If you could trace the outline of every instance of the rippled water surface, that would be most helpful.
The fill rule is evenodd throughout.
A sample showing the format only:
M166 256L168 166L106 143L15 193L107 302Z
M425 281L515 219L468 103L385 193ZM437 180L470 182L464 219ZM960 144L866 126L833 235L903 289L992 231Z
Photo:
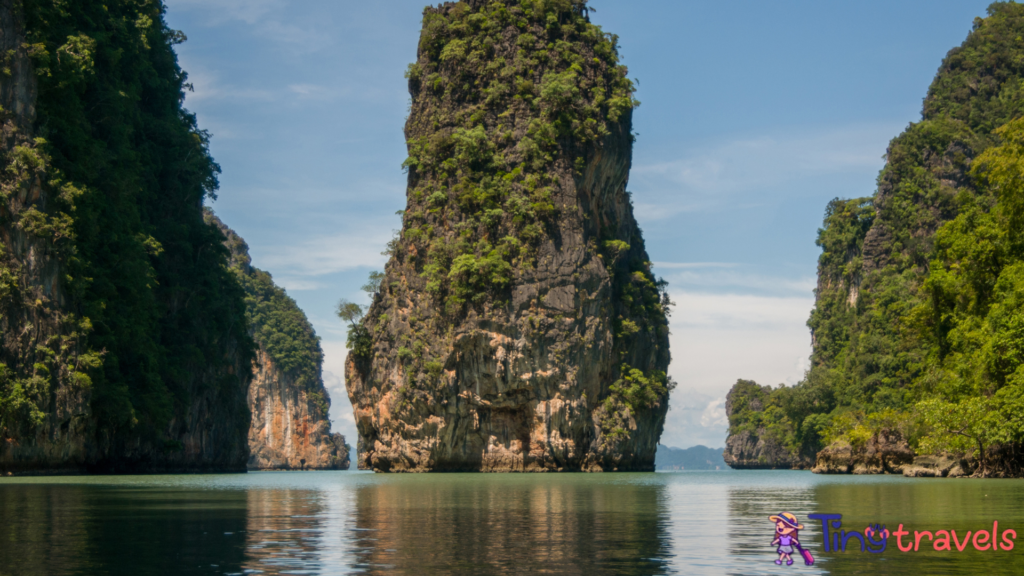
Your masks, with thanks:
M243 475L30 478L0 478L0 574L452 574L914 574L1024 574L1024 481L821 476L789 471L724 471L632 474L488 475L481 474L385 475L357 472L258 473ZM900 552L891 536L883 553L860 552L858 540L852 540L846 552L824 552L819 521L807 520L808 513L843 513L843 530L860 530L874 522L924 531L956 530L961 541L966 531L1014 529L1021 533L1021 545L1010 551L977 551L969 543L962 552L935 552L924 539L917 552ZM793 511L806 526L799 538L817 559L815 565L776 566L769 514Z

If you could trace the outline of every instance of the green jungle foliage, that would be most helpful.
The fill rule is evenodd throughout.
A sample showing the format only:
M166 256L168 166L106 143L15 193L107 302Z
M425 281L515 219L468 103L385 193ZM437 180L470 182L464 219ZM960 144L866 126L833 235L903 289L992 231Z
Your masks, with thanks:
M187 410L194 394L210 391L227 402L238 397L239 377L230 375L236 362L248 367L253 347L246 332L244 292L226 266L227 254L217 229L203 221L203 200L214 197L219 169L208 153L208 134L197 128L195 117L182 108L187 75L179 68L173 46L185 37L167 27L161 0L23 0L28 41L39 84L36 148L14 150L10 168L40 175L51 199L45 212L33 208L5 219L4 225L16 225L31 234L55 242L65 275L60 279L70 300L67 331L81 339L77 357L66 359L58 342L52 345L53 355L73 364L71 370L38 364L30 373L0 370L0 405L5 415L24 414L30 427L40 421L39 408L46 405L50 385L90 387L93 409L100 431L111 435L128 430L158 436L171 419ZM54 373L73 372L77 377L57 383ZM10 433L14 418L3 422Z
M246 293L247 318L254 341L265 350L272 360L283 372L293 375L299 385L307 389L318 386L323 357L320 340L306 316L293 299L281 288L274 284L272 277L269 273L253 268L250 274L239 273L238 278Z
M417 258L429 290L452 314L461 311L464 305L503 295L513 280L513 269L531 266L537 246L559 213L551 198L558 184L557 160L567 152L558 143L572 140L580 155L569 159L574 166L583 162L584 148L598 144L609 132L609 127L637 105L625 66L618 65L617 38L589 23L582 0L523 0L519 2L460 2L446 14L429 10L425 13L418 60L407 71L414 102L426 108L407 127L409 155L403 166L410 171L410 209L404 213L404 237L410 257ZM455 225L455 238L446 237L445 222Z
M999 1L989 6L989 17L977 20L965 43L947 55L925 99L922 119L891 142L874 198L831 201L817 243L822 247L816 305L808 323L814 333L812 367L805 380L795 387L774 389L763 399L764 411L736 410L730 416L730 433L760 429L797 454L812 455L824 445L840 439L858 446L883 428L900 430L916 450L976 453L983 464L988 446L1024 442L1024 381L1018 368L1024 360L1024 298L1024 237L1020 237L1020 215L1024 213L1024 122L1018 119L1024 111L1024 5Z
M603 432L613 438L624 437L628 435L627 429L628 425L623 408L627 409L632 414L637 414L658 404L674 386L663 371L654 371L649 377L640 370L623 363L621 367L622 376L609 387L611 393L603 402L605 416L600 423Z
M292 377L299 386L308 391L315 404L321 407L322 414L327 416L330 400L322 387L321 374L323 355L319 337L304 313L286 291L275 284L271 274L252 266L247 243L218 218L208 207L204 211L206 221L217 227L223 235L223 244L230 250L230 268L245 292L246 322L255 344L264 350L278 369Z
M617 37L590 23L585 0L472 0L425 9L417 61L407 68L413 110L405 129L409 154L403 165L409 173L408 207L402 215L402 230L385 252L394 261L411 268L439 314L410 318L410 328L395 345L412 387L419 381L438 381L442 362L431 356L426 324L436 322L430 333L445 333L442 323L454 324L471 310L483 317L509 303L514 283L535 268L539 245L556 231L561 217L580 208L555 201L567 183L583 175L586 161L612 139L633 141L628 129L632 111L638 104L626 67L619 64ZM642 238L593 238L589 248L603 259L613 279L617 307L616 340L617 346L641 332L668 336L666 284L655 279L648 262L641 261ZM354 361L369 361L374 338L388 325L388 314L373 313L358 321L363 312L344 301L337 312L350 324L349 343ZM643 409L652 394L663 398L668 381L663 374L633 376L634 369L622 364L623 378L613 394L617 405ZM400 302L401 281L382 286L383 276L367 285L377 307L384 293Z
M960 215L940 228L936 236L936 254L923 290L928 299L913 312L912 321L929 353L928 368L922 378L926 400L917 404L927 425L923 440L926 449L965 451L976 448L983 460L986 447L993 444L1018 444L1024 441L1024 119L1016 119L995 131L1002 143L983 152L973 163L972 174L987 195L981 196L960 195Z

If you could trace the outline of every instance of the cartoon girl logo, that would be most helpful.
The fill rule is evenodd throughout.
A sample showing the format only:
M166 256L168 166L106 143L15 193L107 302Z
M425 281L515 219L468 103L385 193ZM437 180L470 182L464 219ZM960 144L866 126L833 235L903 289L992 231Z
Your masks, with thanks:
M791 513L785 512L768 517L775 524L775 538L770 544L778 546L777 551L779 558L775 560L776 565L781 565L784 560L787 566L791 566L794 562L791 556L796 549L809 567L815 561L810 553L802 547L798 539L799 531L805 527L798 523L796 516Z

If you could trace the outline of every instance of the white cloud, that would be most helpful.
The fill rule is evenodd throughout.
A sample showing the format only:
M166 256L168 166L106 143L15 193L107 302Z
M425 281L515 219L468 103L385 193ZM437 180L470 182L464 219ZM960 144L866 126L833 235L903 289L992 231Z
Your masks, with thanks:
M292 24L286 24L278 21L270 20L257 25L258 34L270 40L290 45L302 52L313 52L323 49L332 43L331 36L308 27L302 27Z
M655 263L655 269L665 271L670 283L670 297L675 303L670 320L672 362L668 371L678 385L671 397L662 443L669 446L686 447L699 444L715 447L724 445L728 424L724 406L726 394L738 378L749 379L765 384L796 384L807 370L811 337L806 322L814 303L812 292L815 280L755 273L749 265L713 262L699 263Z
M671 298L676 304L673 314L673 327L678 327L683 330L700 330L704 329L723 330L775 330L794 326L798 326L803 329L813 303L813 297L776 297L748 295L683 292L671 293Z
M325 87L309 84L293 84L287 88L292 92L304 96L308 96L326 91Z
M636 203L637 218L644 222L668 218L684 213L724 207L757 206L767 188L786 187L801 180L819 176L858 172L874 173L884 165L880 152L885 150L892 134L899 132L902 127L888 124L832 128L814 132L776 134L737 139L717 146L695 150L675 160L636 166L631 171L632 182L645 188L644 198L649 201Z
M709 428L719 428L728 426L728 418L725 409L725 397L710 402L702 413L700 422L702 427Z
M739 265L735 263L703 262L682 263L668 262L653 262L652 265L657 269L693 269L716 268L733 268Z
M215 25L234 20L242 21L248 24L255 24L272 11L286 6L286 2L282 0L165 0L170 10L194 10L203 12L207 17L206 25Z
M356 430L353 410L344 383L344 366L347 356L347 352L344 341L323 340L321 344L324 354L323 380L331 399L330 417L333 431L343 433L348 443L354 446L356 441Z
M724 443L727 427L724 410L724 396L739 378L754 380L762 384L795 384L804 376L810 351L810 335L806 322L813 304L813 298L781 297L691 292L674 292L671 297L678 303L671 318L671 348L673 359L668 372L680 384L672 395L662 444L685 447L697 444L721 447Z
M278 43L289 45L303 52L311 52L324 48L332 42L331 36L314 28L283 22L282 19L294 13L283 9L290 8L285 0L166 0L170 10L195 12L203 15L205 26L218 26L234 21L240 21L253 27L254 32L259 36Z
M336 99L341 96L347 96L351 94L351 89L343 89L341 90L321 85L302 83L304 84L293 84L288 86L288 91L302 100L318 100L323 101ZM350 141L355 142L361 141L361 139L353 139Z
M222 83L216 74L196 65L191 65L190 59L182 56L182 68L188 72L188 82L192 84L193 90L186 93L186 100L188 105L205 100L212 100L227 99L231 100L272 101L278 97L273 92L264 88L248 88L235 86Z
M816 277L797 278L767 275L751 272L748 267L736 266L708 266L703 268L698 266L671 268L654 263L655 272L666 278L672 287L685 287L690 290L711 293L731 292L736 293L755 293L779 295L806 296L812 293L816 285ZM661 271L668 268L667 274Z
M342 234L314 238L305 240L300 243L269 247L260 250L260 260L261 266L281 274L282 278L290 278L292 282L311 282L310 278L363 267L382 268L387 259L381 253L394 233L380 226L364 226L359 229L351 229Z
M327 287L324 283L306 278L285 276L274 276L274 283L288 291L303 291L318 290Z
M671 395L663 434L659 442L664 445L684 448L700 444L711 447L723 447L728 421L723 425L714 418L704 423L704 416L709 406L715 402L714 397L687 386L680 386Z
M657 175L684 186L691 191L707 194L735 191L766 183L788 181L801 174L816 173L828 174L852 169L871 168L881 164L878 141L887 142L896 130L891 124L867 127L842 128L820 133L770 136L738 140L673 161L636 167L631 173L638 176Z

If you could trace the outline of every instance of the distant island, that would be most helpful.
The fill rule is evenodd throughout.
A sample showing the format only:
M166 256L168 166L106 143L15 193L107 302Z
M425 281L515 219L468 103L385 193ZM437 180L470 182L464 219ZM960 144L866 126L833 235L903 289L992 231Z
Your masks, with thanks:
M655 466L657 470L725 470L729 469L724 460L723 453L725 448L709 448L703 445L699 445L684 449L662 445L658 445L655 460Z

